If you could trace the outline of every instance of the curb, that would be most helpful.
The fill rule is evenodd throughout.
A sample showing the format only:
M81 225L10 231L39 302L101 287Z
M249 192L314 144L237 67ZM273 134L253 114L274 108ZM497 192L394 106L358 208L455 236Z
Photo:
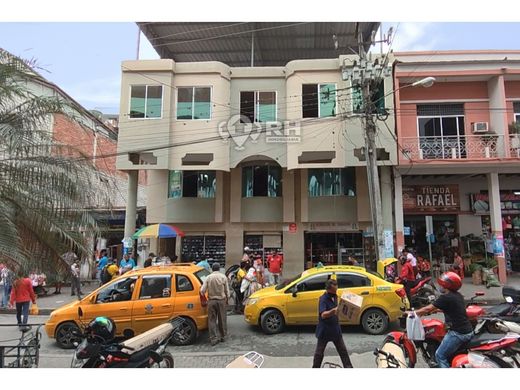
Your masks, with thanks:
M52 311L57 310L55 309L43 308L39 308L39 311L38 316L45 315L50 315ZM16 314L16 310L14 309L0 309L0 314Z

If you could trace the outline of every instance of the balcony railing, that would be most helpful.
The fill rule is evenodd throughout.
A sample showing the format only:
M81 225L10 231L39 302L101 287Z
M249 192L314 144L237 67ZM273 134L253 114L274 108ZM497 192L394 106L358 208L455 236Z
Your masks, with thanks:
M404 137L400 139L401 153L403 157L413 160L442 160L465 159L486 159L490 158L503 157L503 135L462 135L460 136L428 137ZM512 157L517 156L512 153Z

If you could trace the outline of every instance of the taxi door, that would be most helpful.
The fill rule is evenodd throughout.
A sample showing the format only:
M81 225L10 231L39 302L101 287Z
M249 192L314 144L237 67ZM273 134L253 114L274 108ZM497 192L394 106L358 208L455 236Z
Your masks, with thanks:
M165 273L163 274L157 274L143 275L138 286L138 293L133 305L132 314L132 327L136 334L142 333L148 330L164 323L169 320L172 316L175 299L175 296L172 292L172 273Z
M189 275L177 273L175 276L175 304L174 311L176 316L186 316L195 319L201 315L203 311L199 294L199 290L195 288L196 284L192 280Z
M361 312L368 306L372 304L374 297L374 288L372 285L372 281L365 275L353 272L341 272L336 274L336 278L338 283L338 289L337 294L339 299L344 292L354 293L363 297L363 302ZM353 318L352 321L341 321L342 324L358 324L360 320L359 316L358 318Z
M331 272L315 274L301 280L290 291L287 291L287 299L286 303L287 311L287 322L295 324L317 324L319 315L318 310L319 298L325 293L325 283L331 276Z

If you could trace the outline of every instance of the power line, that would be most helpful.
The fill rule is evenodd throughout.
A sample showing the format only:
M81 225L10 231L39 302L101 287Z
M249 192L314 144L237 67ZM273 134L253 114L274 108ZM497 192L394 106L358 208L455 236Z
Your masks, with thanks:
M154 40L162 39L174 36L183 35L199 32L207 31L211 30L228 28L229 27L233 27L245 24L248 24L252 22L239 22L241 23L227 24L229 25L220 26L216 26L200 29L191 30L187 31L170 34L156 37L148 38L149 42L153 44L151 41Z

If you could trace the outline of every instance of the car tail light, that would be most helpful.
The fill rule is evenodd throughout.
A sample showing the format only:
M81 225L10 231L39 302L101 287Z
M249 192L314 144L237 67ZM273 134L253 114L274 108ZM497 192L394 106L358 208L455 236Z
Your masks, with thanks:
M404 288L400 288L396 290L395 291L395 292L398 296L402 298L406 297L406 292Z
M200 299L201 303L202 308L203 307L206 307L208 303L208 301L205 295L206 294L199 294Z

